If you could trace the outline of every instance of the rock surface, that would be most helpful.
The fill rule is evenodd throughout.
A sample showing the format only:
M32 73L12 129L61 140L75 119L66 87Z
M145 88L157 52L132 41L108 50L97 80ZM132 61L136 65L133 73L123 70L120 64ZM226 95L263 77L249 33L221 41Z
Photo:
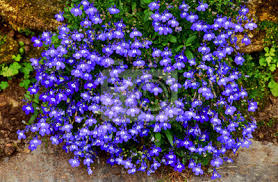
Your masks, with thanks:
M15 30L29 29L34 30L40 31L49 30L55 30L60 23L55 20L54 15L63 10L66 0L0 0L0 17L2 17L4 21L8 22L13 28Z
M264 21L269 21L278 24L278 1L276 0L248 0L248 4L247 5L250 10L250 14L249 12L250 17L254 18L254 21L257 23ZM263 48L267 45L264 45L264 40L266 36L266 32L263 30L259 30L259 28L248 33L248 36L251 37L251 44L247 46L240 44L240 52L247 53L258 52L263 51ZM269 46L269 42L268 45L266 46Z
M102 162L94 165L93 170L94 172L92 176L88 176L84 167L73 168L69 165L68 160L70 156L57 147L50 146L46 147L42 146L30 153L27 149L25 153L18 153L17 155L10 158L4 158L0 163L0 182L130 182L147 182L164 181L164 180L155 176L147 177L145 174L141 173L134 175L128 175L121 167L112 167ZM263 144L257 141L253 141L253 144L247 149L241 149L234 163L223 166L219 171L222 176L221 181L224 182L278 182L278 146L271 143ZM187 181L192 182L207 181L211 181L209 177L203 176L205 177L193 177Z

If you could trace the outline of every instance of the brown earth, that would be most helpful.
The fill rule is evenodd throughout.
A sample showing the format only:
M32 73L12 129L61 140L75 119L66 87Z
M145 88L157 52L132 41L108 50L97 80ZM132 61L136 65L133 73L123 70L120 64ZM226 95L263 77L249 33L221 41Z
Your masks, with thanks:
M22 110L23 103L22 100L25 93L25 89L18 86L19 80L14 79L14 80L9 81L9 87L0 94L0 157L10 156L14 154L19 151L22 151L24 147L24 142L17 140L17 130L26 128L25 127L22 121L28 121L29 117L25 115L25 114Z

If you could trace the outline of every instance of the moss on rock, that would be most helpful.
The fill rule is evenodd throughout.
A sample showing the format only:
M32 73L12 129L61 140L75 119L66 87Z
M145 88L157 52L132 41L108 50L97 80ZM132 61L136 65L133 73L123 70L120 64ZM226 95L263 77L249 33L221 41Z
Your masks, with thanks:
M24 29L29 29L39 31L50 30L54 30L61 24L55 20L54 15L60 11L62 11L66 0L0 0L0 15L8 24L12 26L14 30L18 31Z

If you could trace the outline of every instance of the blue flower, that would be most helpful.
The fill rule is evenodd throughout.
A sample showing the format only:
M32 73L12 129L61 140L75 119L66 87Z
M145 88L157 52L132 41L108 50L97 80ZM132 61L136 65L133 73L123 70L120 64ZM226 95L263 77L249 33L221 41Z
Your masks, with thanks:
M200 3L198 7L196 9L199 11L204 11L208 8L208 4L206 3L202 4L204 3Z
M77 16L81 16L82 14L82 10L78 8L72 8L70 11L73 15L77 17Z
M121 11L120 10L116 8L116 6L112 7L108 9L111 15L112 14L113 16L113 14L117 14Z
M34 113L34 110L31 103L25 105L24 104L23 109L27 115L31 113Z
M233 115L236 110L236 107L232 106L230 106L226 108L225 113L227 115Z
M159 0L158 2L152 2L147 6L151 9L150 10L154 11L152 10L158 10L160 6L159 4Z
M61 13L55 15L56 20L61 22L64 21L63 13L59 12Z
M78 167L80 165L80 161L77 159L69 159L69 162L72 167Z
M221 175L214 169L213 173L211 177L212 180L214 180L218 178L221 178Z
M217 168L221 166L223 163L223 159L219 157L220 158L218 158L211 160L211 164L212 166Z
M19 130L17 131L18 139L18 140L25 139L26 138L26 134L25 136L24 131Z
M197 165L195 167L194 166L192 170L196 176L197 175L203 174L203 170L201 169L201 165L199 164Z

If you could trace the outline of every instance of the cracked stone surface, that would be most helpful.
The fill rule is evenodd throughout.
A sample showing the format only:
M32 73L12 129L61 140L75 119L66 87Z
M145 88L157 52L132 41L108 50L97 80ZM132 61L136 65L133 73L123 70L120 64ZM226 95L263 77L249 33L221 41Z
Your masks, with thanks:
M86 182L136 182L148 182L163 181L163 179L159 179L155 176L149 176L149 177L142 173L138 173L135 175L129 175L120 167L112 167L102 162L95 164L93 168L94 173L91 177L86 173L86 169L84 167L72 168L69 164L70 154L65 154L60 148L49 145L48 147L42 146L31 153L27 150L9 158L5 158L0 161L0 182ZM278 146L272 143L264 143L253 140L253 144L247 149L240 149L234 163L223 166L218 172L223 176L219 181L228 182L278 182ZM198 177L194 176L186 181L192 182L211 181L208 176L204 176Z

